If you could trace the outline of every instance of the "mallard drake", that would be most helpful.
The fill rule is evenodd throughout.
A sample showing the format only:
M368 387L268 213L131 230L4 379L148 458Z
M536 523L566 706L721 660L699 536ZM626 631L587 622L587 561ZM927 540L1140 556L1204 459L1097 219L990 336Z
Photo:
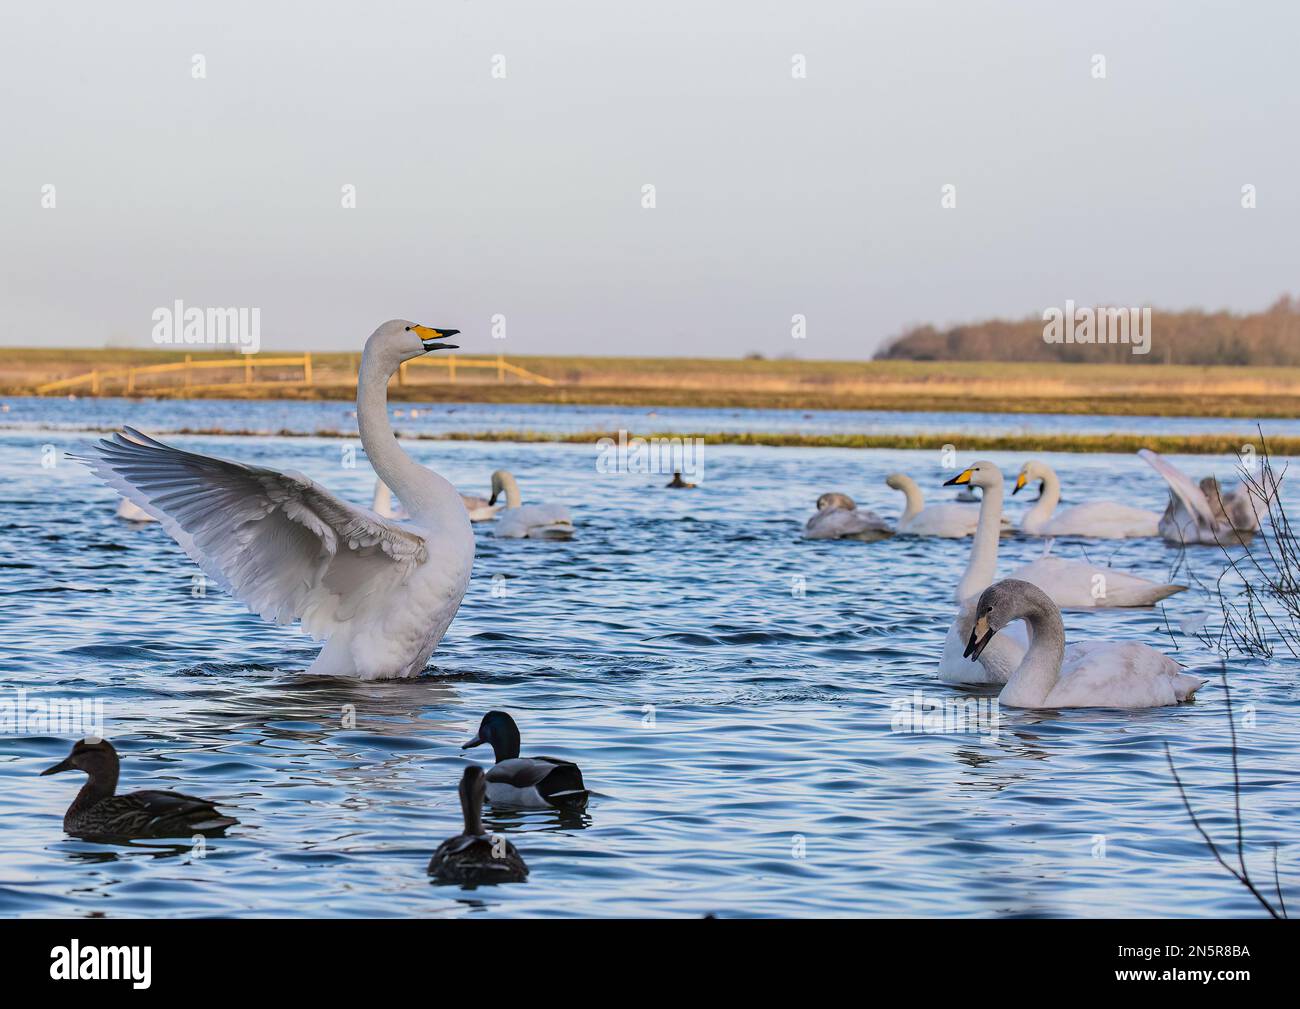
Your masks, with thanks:
M114 748L107 740L88 738L76 743L66 759L42 772L42 776L73 770L83 770L89 777L65 815L63 825L68 834L85 838L189 837L195 834L217 834L238 823L235 818L222 815L210 801L170 791L145 790L122 795L115 795L121 762Z
M430 860L427 873L442 882L466 884L524 881L528 874L528 867L513 844L501 836L491 836L485 830L480 815L485 792L485 775L480 767L472 765L465 769L458 789L464 822L464 832L441 843Z
M490 711L482 718L477 734L462 745L462 749L469 749L486 743L492 746L496 763L486 774L487 798L494 804L539 808L550 807L571 810L585 809L589 796L579 768L574 763L547 756L520 757L520 734L514 719L505 711Z

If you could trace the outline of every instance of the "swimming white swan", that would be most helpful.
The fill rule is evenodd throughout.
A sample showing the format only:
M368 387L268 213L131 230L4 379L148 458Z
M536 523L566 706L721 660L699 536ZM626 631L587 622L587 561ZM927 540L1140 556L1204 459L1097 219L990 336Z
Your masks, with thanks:
M461 499L468 513L471 522L480 522L493 520L503 506L498 504L490 504L488 499L478 496L461 493Z
M1031 582L1043 589L1061 608L1121 608L1150 606L1174 593L1185 590L1186 586L1156 582L1107 567L1046 556L1016 569L1011 577ZM993 527L990 522L977 533L977 540L986 539L973 545L970 565L959 587L959 600L968 598L993 582L996 571L997 537L993 535ZM1001 472L992 462L980 461L945 484L973 483L983 489L982 514L986 509L1000 515L1003 497Z
M498 513L498 519L494 532L497 537L512 538L571 539L575 530L571 515L566 506L551 504L523 505L518 485L514 477L508 471L498 470L493 473L491 479L491 495L488 504L494 506L498 497L504 491L506 498L506 508Z
M1042 489L1039 499L1023 516L1020 527L1025 534L1033 536L1076 536L1106 539L1153 537L1158 535L1159 513L1111 501L1090 501L1053 513L1060 499L1060 481L1051 467L1039 460L1031 460L1022 466L1013 490L1016 495L1029 481L1042 481Z
M116 508L116 517L135 523L148 523L157 522L156 518L142 509L126 497L121 497Z
M875 541L893 536L893 531L885 520L870 510L859 510L852 498L845 494L830 492L821 496L817 501L817 513L809 519L805 526L803 537L809 539L837 539L848 538L866 541Z
M1087 641L1067 651L1061 611L1046 593L1029 582L1009 578L987 588L978 599L975 620L965 652L977 660L1010 622L1023 620L1029 627L1030 646L998 697L1001 705L1026 708L1058 708L1085 707L1139 708L1173 705L1190 699L1208 680L1185 673L1177 662L1155 649L1140 642Z
M1260 515L1267 513L1267 502L1259 500L1248 486L1223 494L1215 477L1206 477L1198 487L1180 470L1154 451L1143 449L1136 453L1161 475L1169 486L1170 498L1166 509L1159 521L1159 533L1167 542L1183 545L1234 545L1258 532Z
M375 679L417 676L449 626L468 586L474 553L474 537L460 496L446 479L414 462L399 446L386 413L387 384L401 363L430 351L456 348L438 341L455 333L396 320L382 324L366 342L358 377L358 421L362 444L380 479L394 489L411 515L411 524L402 525L347 503L300 473L237 463L175 449L129 428L95 445L87 462L95 473L156 518L206 573L264 618L284 625L299 619L303 632L326 642L307 673Z
M376 514L399 521L406 521L409 517L400 503L394 504L391 491L382 480L377 479L372 507ZM501 506L490 506L485 498L460 493L460 497L466 509L471 522L488 521L495 517Z
M897 523L896 534L949 538L963 538L973 534L978 524L980 513L978 506L954 503L943 503L926 506L922 492L917 484L911 477L901 473L893 473L886 478L886 485L901 492L905 495L905 508ZM999 525L1010 528L1009 523L999 517Z

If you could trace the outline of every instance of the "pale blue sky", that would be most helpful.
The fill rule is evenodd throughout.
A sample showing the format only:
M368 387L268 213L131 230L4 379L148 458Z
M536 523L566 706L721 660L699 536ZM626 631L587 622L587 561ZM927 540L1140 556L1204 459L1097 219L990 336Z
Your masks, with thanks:
M260 307L265 348L355 349L378 323L393 316L462 329L465 351L864 357L909 323L1030 314L1065 301L1256 310L1297 284L1300 66L1294 57L1300 9L1292 3L1098 2L612 2L192 3L9 5L0 38L0 344L149 344L150 314L160 304ZM506 315L507 341L489 340L489 318ZM808 317L808 339L791 340L790 316ZM1258 186L1258 209L1240 208L1244 183ZM808 79L791 79L792 54L806 54ZM944 183L957 185L957 209L939 208ZM340 209L343 184L357 186L357 210ZM42 185L56 185L57 209L40 208ZM207 57L207 79L191 78L192 54ZM640 208L644 183L657 186L657 208ZM1092 54L1106 55L1107 79L1092 79ZM506 79L490 76L496 53L506 56Z

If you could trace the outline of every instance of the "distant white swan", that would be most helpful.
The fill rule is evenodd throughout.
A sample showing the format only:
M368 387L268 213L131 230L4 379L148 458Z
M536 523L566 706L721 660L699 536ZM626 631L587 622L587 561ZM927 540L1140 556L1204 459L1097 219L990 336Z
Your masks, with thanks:
M514 476L507 471L499 470L493 473L491 479L491 495L488 504L494 506L498 497L504 491L506 498L506 508L499 512L494 532L499 538L571 539L574 533L574 526L570 512L565 506L553 504L523 505L519 488Z
M817 513L807 521L803 535L807 539L854 539L866 541L876 541L893 536L893 531L886 521L872 511L858 509L855 502L847 495L835 492L824 494L817 500Z
M120 497L116 510L116 517L135 523L150 523L158 521L155 517L142 509L129 499L125 497Z
M387 484L381 479L377 478L375 483L372 510L382 517L399 521L406 521L409 517L400 503L394 503L391 491Z
M1183 672L1178 662L1141 642L1086 641L1067 650L1060 608L1038 587L1023 580L1008 579L988 587L978 599L975 620L965 652L977 660L1010 622L1023 620L1029 627L1030 646L999 695L999 704L1024 708L1062 708L1087 707L1142 708L1173 705L1190 699L1207 680Z
M1053 513L1060 499L1060 482L1054 470L1044 462L1032 460L1022 466L1012 493L1017 494L1029 481L1042 481L1042 491L1038 501L1023 516L1020 527L1025 534L1035 536L1075 536L1108 539L1151 537L1158 535L1159 513L1111 501L1090 501Z
M905 508L896 525L897 535L905 535L949 538L963 538L974 533L979 521L979 505L952 503L925 505L923 495L918 485L911 477L901 473L893 473L886 478L886 485L901 492L905 495ZM999 517L999 525L1010 526Z
M405 522L409 517L400 504L393 502L391 491L382 480L377 479L372 506L372 510L383 517ZM489 506L487 499L462 493L460 497L466 509L471 522L487 521L493 519L502 506Z
M1236 545L1252 536L1259 528L1261 514L1267 514L1267 502L1260 500L1247 485L1225 494L1214 477L1207 477L1198 486L1183 472L1154 451L1143 449L1136 453L1161 475L1169 487L1170 499L1165 512L1159 521L1159 533L1167 542L1183 545Z
M414 462L397 444L386 410L387 382L402 362L439 349L456 349L437 341L458 331L433 329L398 320L382 324L366 342L358 377L358 425L366 454L381 479L395 490L413 519L405 526L351 505L296 471L283 472L181 451L130 429L94 445L88 462L94 472L157 519L206 573L267 620L285 624L298 620L306 634L327 641L307 673L378 679L418 675L455 616L469 581L475 540L460 496L446 479Z

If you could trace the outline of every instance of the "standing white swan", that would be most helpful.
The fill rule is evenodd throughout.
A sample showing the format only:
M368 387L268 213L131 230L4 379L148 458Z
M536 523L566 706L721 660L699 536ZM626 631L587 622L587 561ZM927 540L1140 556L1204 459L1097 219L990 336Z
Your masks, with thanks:
M974 533L979 522L980 512L978 505L947 503L925 505L923 495L918 485L910 476L900 473L893 473L886 478L886 485L903 493L905 497L905 508L897 523L896 529L897 535L907 535L949 538L963 538ZM998 525L1007 525L1000 517Z
M1025 534L1033 536L1075 536L1108 539L1151 537L1158 535L1159 513L1111 501L1090 501L1053 513L1060 499L1060 481L1052 468L1040 460L1031 460L1022 466L1012 493L1017 494L1029 481L1042 481L1042 491L1039 499L1023 516L1020 527Z
M1008 578L987 588L978 599L975 621L964 653L977 660L1006 625L1022 619L1029 627L1030 645L998 697L1001 705L1026 708L1110 707L1119 708L1143 708L1173 705L1190 699L1207 680L1183 672L1179 664L1154 648L1139 642L1088 641L1067 651L1060 610L1045 592L1028 582Z
M807 521L803 535L805 539L855 539L865 541L875 541L887 538L894 534L886 521L870 510L859 510L852 498L842 493L831 492L821 495L816 502L817 513Z
M488 504L494 506L499 495L504 491L506 498L506 508L498 513L498 520L494 531L496 536L509 538L571 539L575 530L570 512L565 506L553 504L523 505L520 491L514 476L507 471L499 470L493 473L491 479L491 495Z
M361 442L380 479L396 491L412 518L406 527L349 504L295 470L283 472L182 451L129 429L93 446L88 463L95 473L156 518L206 573L264 618L284 625L299 619L303 632L326 642L307 673L374 680L418 675L454 618L468 584L474 556L474 538L460 494L443 477L415 463L398 445L386 411L387 383L402 362L433 350L457 348L437 341L456 333L397 320L382 324L366 342L358 377L357 410Z
M1259 530L1260 510L1267 514L1267 502L1257 499L1248 486L1223 494L1216 479L1209 476L1198 486L1184 473L1157 453L1143 448L1136 453L1161 475L1169 486L1170 498L1165 513L1159 519L1159 533L1168 542L1183 545L1236 545Z

